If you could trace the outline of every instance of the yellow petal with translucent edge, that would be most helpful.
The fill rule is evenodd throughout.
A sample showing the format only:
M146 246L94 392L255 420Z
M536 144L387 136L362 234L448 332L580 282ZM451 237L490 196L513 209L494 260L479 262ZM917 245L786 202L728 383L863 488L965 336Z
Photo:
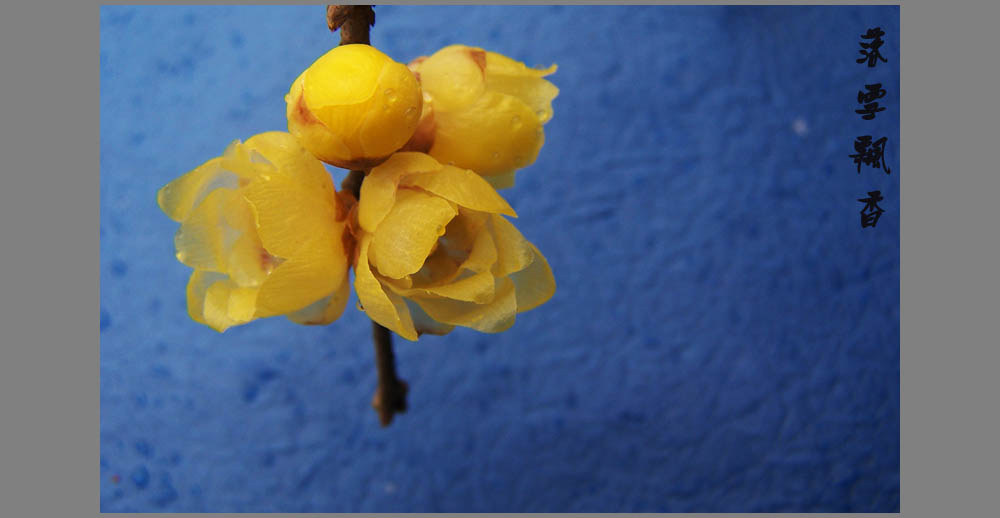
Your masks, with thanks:
M458 45L452 45L442 49L417 64L416 69L419 74L422 89L430 95L436 108L449 109L471 103L485 92L484 68L486 64L485 52L481 49Z
M452 282L466 271L475 273L489 272L498 259L496 246L487 226L488 214L464 211L449 224L445 235L441 241L445 246L438 248L450 261L441 259L436 262L432 261L438 253L431 256L425 265L430 267L429 275L418 277L421 282L416 282L415 287L424 288L434 286L442 286Z
M467 255L473 248L475 240L489 219L489 215L475 211L468 210L460 207L458 216L452 219L446 228L446 232L441 241L448 252L464 252L464 254L455 254L460 260L464 260Z
M489 272L476 273L458 280L444 284L425 287L405 289L390 285L390 289L406 297L423 296L437 296L455 300L473 302L479 304L483 304L493 300L495 293L494 276Z
M261 175L273 173L276 169L274 165L257 151L238 141L234 141L225 150L222 157L222 168L237 175L241 186Z
M557 70L557 66L554 64L547 68L532 68L523 63L498 53L490 51L486 51L487 74L498 74L514 76L542 77L550 75Z
M515 289L514 284L509 278L498 279L496 290L496 297L488 304L478 304L442 298L414 297L413 300L433 319L444 323L469 327L487 333L497 333L509 329L514 323L517 310Z
M273 131L254 135L244 143L245 147L258 152L274 166L278 173L288 175L303 187L304 191L319 199L328 200L329 203L334 203L335 191L331 176L322 163L304 148L295 137L286 132Z
M397 188L402 175L424 173L442 170L443 166L431 157L423 153L411 152L400 152L392 155L387 161L371 170L362 183L360 193L361 201L358 206L358 218L362 228L369 232L374 232L384 217L389 213L395 201Z
M225 272L227 267L228 250L242 232L227 225L225 219L225 208L231 204L233 198L239 199L237 192L229 189L215 189L189 215L175 235L175 245L178 260L184 264L198 269Z
M272 175L257 178L242 190L243 195L253 208L259 235L264 247L273 255L287 258L295 254L308 241L318 234L327 233L340 235L335 231L344 224L336 221L336 207L316 194L308 191L290 177L283 175Z
M379 280L383 283L383 286L390 287L394 289L408 289L412 287L413 281L413 276L408 275L398 279L383 277ZM371 257L371 253L369 253L369 257Z
M517 97L533 109L540 122L544 124L552 117L551 101L559 94L559 88L542 77L553 74L557 69L556 64L544 69L529 68L525 64L493 52L487 52L486 85L488 89Z
M280 264L271 272L261 285L257 305L257 317L263 317L288 313L299 310L332 293L344 279L347 266L347 261L340 238L340 234L318 233L293 256Z
M288 314L287 318L296 323L304 325L326 325L331 323L341 316L345 308L350 296L350 284L347 280L346 272L339 288L332 294L298 311Z
M544 142L544 132L535 111L518 98L497 92L488 91L472 103L456 109L440 109L435 100L435 113L436 131L434 144L428 153L439 161L472 170L484 176L500 174L529 165L534 162Z
M552 101L559 93L559 89L548 80L522 76L518 77L514 76L487 75L487 84L489 89L518 98L532 109L539 122L543 124L547 123L553 116Z
M441 323L433 319L428 315L423 310L420 306L411 300L406 300L407 306L410 310L415 329L419 335L423 334L444 335L450 333L455 327L454 325Z
M405 299L401 296L390 291L385 291L386 295L393 305L396 312L400 320L400 330L393 330L402 337L415 342L419 336L415 328L411 313Z
M529 265L534 257L530 243L526 240L517 228L501 216L491 215L491 225L498 253L498 258L493 272L497 277L505 276L523 269Z
M187 285L186 296L189 315L196 322L207 325L204 315L205 301L207 290L214 283L220 281L225 281L227 278L224 274L196 269L192 274Z
M227 280L222 280L212 283L205 292L204 307L204 322L218 332L223 332L230 327L238 323L228 316L229 290Z
M256 304L258 293L258 288L254 287L242 287L238 286L230 280L228 284L230 289L229 300L227 310L228 317L235 321L241 323L249 322L255 318Z
M438 238L445 233L446 224L457 214L457 210L446 200L420 191L402 190L397 193L396 201L392 208L379 225L372 241L373 262L378 271L387 277L398 278L417 272L431 252Z
M227 270L230 277L239 287L258 287L273 267L273 259L264 249L256 233L245 233L236 240L229 252Z
M534 259L528 267L509 276L515 286L518 313L533 309L548 301L555 294L556 286L551 269L546 259L534 245L529 243L534 256Z
M256 288L240 288L234 285L229 279L217 281L211 284L205 293L204 310L204 319L208 325L219 332L223 332L230 327L248 322L253 319L254 309L254 301L256 297Z
M167 216L176 221L183 221L188 218L192 210L211 192L219 188L237 189L240 178L235 174L222 168L222 157L217 157L169 183L158 191L158 203L161 209Z
M443 246L439 247L429 256L420 270L415 274L399 279L384 279L384 282L398 288L407 289L417 286L437 285L441 282L446 282L457 276L459 263L452 257Z
M416 329L406 328L394 302L370 269L368 262L368 253L371 241L371 236L366 234L361 238L359 254L356 266L356 274L354 286L364 311L372 320L406 338L410 340L417 340Z
M515 180L516 170L495 175L483 176L483 177L494 189L498 190L510 188L515 185Z
M477 234L471 251L465 261L460 265L460 269L470 270L476 272L489 272L497 262L500 256L496 243L493 237L490 233L484 230Z
M400 185L416 186L467 208L490 213L500 213L517 218L516 213L488 182L473 171L445 165L440 171L404 176Z

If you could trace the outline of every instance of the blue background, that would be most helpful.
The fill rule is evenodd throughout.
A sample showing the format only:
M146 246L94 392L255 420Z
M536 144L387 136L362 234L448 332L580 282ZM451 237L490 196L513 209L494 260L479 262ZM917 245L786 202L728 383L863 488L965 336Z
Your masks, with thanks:
M340 40L325 28L324 7L106 7L101 7L101 229L100 494L102 511L352 512L657 511L899 511L899 11L897 7L378 7L372 44L404 63L453 42L477 45L535 65L560 65L552 80L561 90L539 159L504 194L521 217L514 222L547 256L559 285L554 298L497 336L460 329L447 336L396 341L399 371L411 386L409 411L383 430L369 404L376 379L368 320L351 304L341 319L327 327L302 327L277 317L218 333L187 318L183 288L191 270L175 261L172 238L178 226L157 210L156 189L221 152L232 139L286 128L283 97L296 74ZM886 154L891 176L867 166L858 174L850 158L856 135L888 136ZM861 34L874 25L886 31L885 62L872 69L856 63ZM888 91L876 120L863 122L855 112L857 90L876 81ZM858 198L880 188L885 212L875 228L861 229ZM345 172L330 168L338 184Z

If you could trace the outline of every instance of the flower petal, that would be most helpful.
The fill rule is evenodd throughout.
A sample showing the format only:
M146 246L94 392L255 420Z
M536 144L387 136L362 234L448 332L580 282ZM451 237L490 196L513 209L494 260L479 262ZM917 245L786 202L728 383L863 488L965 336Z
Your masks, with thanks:
M508 76L521 76L539 78L547 76L556 72L557 66L554 64L547 68L532 68L523 63L501 54L494 52L486 51L486 59L487 73Z
M373 254L370 258L380 273L388 277L399 278L417 272L433 249L438 238L445 233L446 224L457 214L457 210L447 200L419 191L406 189L399 192L395 204L379 225L373 237L371 248Z
M287 258L295 254L308 241L318 234L333 233L343 224L336 221L337 212L335 199L325 199L322 193L312 192L306 189L291 176L282 174L259 176L241 191L253 209L260 238L263 245L270 254Z
M397 304L386 291L370 269L368 262L368 252L372 240L371 236L366 234L361 238L359 255L355 269L356 274L354 286L364 311L372 320L404 337L409 340L416 340L418 335L412 325L412 320L407 317L401 317ZM410 326L403 325L406 320L410 320Z
M471 251L465 261L460 265L460 269L476 272L489 272L497 262L500 256L495 239L491 236L489 232L483 231L477 235L472 247Z
M402 337L415 342L419 336L416 331L410 310L408 305L403 297L390 291L386 291L385 294L392 304L400 320L400 330L403 332L395 331Z
M461 301L473 302L479 304L489 303L495 297L495 284L494 277L489 271L473 274L449 283L407 289L389 285L390 289L405 297L423 296L432 297L441 297Z
M228 275L239 287L254 287L259 286L270 272L281 260L270 255L263 247L257 234L250 232L242 235L235 241L228 255L227 268Z
M318 233L293 256L280 264L271 272L261 285L257 305L256 317L265 317L297 311L332 293L344 281L347 264L347 260L339 234Z
M306 84L305 95L307 103L318 115L334 107L362 103L373 96L378 85L378 78L385 66L387 57L375 48L368 45L345 45L328 52L316 60L304 73L304 80ZM310 84L321 85L323 88L311 88Z
M344 310L350 296L350 284L347 280L346 272L339 288L335 290L332 294L298 311L287 314L288 319L296 323L304 325L326 325L331 323L340 317Z
M422 102L422 91L414 75L404 64L392 62L385 65L378 79L379 88L371 101L358 131L360 146L365 156L386 156L396 151L406 143L414 133L421 114Z
M216 189L207 195L203 201L191 212L175 235L175 245L178 261L194 268L222 272L226 272L229 253L230 249L246 228L248 209L236 191L228 189ZM244 217L240 216L239 212L245 212Z
M305 101L304 92L304 72L292 84L289 92L286 96L286 114L289 132L294 136L318 158L331 163L352 155L344 139L344 135L332 131L310 111Z
M407 175L401 180L400 185L409 186L415 186L456 203L464 207L484 212L504 214L516 218L516 213L504 199L490 185L487 181L473 171L451 166L444 166L441 170L427 173Z
M479 304L442 298L416 297L412 298L431 318L442 323L465 326L487 333L495 333L505 331L513 325L517 309L514 283L508 278L498 279L495 298L488 304Z
M508 172L494 175L482 176L494 189L498 190L510 188L515 185L515 180L516 170Z
M555 281L550 267L546 259L534 245L529 242L534 258L529 267L509 275L515 286L518 313L533 309L548 301L553 296L556 289Z
M522 270L531 263L533 256L531 245L523 236L517 228L501 216L497 215L491 215L490 221L498 253L498 258L493 270L496 276L501 277Z
M214 158L166 185L158 193L158 204L168 216L177 221L185 221L192 211L212 192L218 189L237 189L265 171L274 168L269 164L255 163L251 158L252 149L235 139L226 149L222 156Z
M484 69L486 63L484 50L462 45L453 45L444 48L416 64L415 68L420 76L421 85L424 91L429 93L434 100L435 108L440 107L446 109L471 103L485 91Z
M363 181L360 192L360 196L363 201L358 205L358 219L363 229L371 233L375 232L379 224L392 208L395 201L397 187L402 176L408 174L417 174L441 170L443 166L431 157L423 153L411 152L400 152L393 155L384 163L372 169Z
M248 149L259 152L267 161L275 166L276 173L288 175L296 182L312 197L330 202L335 199L335 188L329 173L320 161L313 156L303 147L296 138L287 132L272 131L255 135L248 139L244 145Z
M551 119L553 113L551 102L559 94L559 90L554 84L542 78L555 72L557 68L555 64L546 69L536 69L527 67L524 63L519 62L497 53L487 51L487 64L486 85L488 89L514 96L524 102L534 110L540 122L544 124Z
M196 322L207 325L204 316L204 309L206 293L210 285L218 281L223 281L227 278L224 274L197 269L195 269L190 278L186 290L186 296L189 315Z
M441 335L445 335L454 330L455 325L441 323L433 319L416 303L406 298L406 303L411 313L415 329L419 335L424 334Z
M204 307L204 322L217 331L223 332L230 327L248 322L254 318L254 304L258 290L254 288L241 288L232 283L229 279L214 281L205 292Z
M159 190L157 195L158 204L163 212L173 220L181 222L187 219L194 208L200 204L208 194L219 188L237 189L240 177L234 173L222 168L222 157L216 157L193 170L172 181Z
M501 174L529 165L534 162L544 142L544 134L541 123L534 110L518 98L495 91L488 91L474 101L459 108L445 109L435 97L435 120L438 128L429 154L441 162L473 170L479 174L486 176Z

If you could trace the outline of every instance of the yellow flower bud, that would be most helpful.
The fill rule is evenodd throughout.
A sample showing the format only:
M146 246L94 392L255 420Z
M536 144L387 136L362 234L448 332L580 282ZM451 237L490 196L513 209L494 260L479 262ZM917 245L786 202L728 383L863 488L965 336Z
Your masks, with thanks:
M444 48L429 57L419 58L409 65L417 75L425 96L425 112L419 135L433 130L433 139L423 139L430 147L409 144L406 148L426 152L441 162L472 170L486 178L496 188L512 187L516 170L534 162L544 142L543 125L551 119L553 113L551 103L560 90L542 77L555 73L557 67L553 65L546 69L534 69L500 54L462 45L453 45Z
M358 254L355 265L355 287L361 305L370 318L409 340L416 340L420 333L447 334L457 325L492 333L504 331L513 325L516 314L541 305L555 293L555 281L546 259L503 215L517 217L512 208L484 179L470 170L442 164L426 154L415 152L399 152L370 172L362 184L357 211Z
M386 159L405 144L413 134L421 113L422 97L419 85L410 69L369 45L354 44L335 47L313 63L294 81L286 98L289 131L298 138L302 145L322 161L347 169L369 169Z
M349 297L348 252L354 242L346 227L347 209L338 197L330 177L323 164L304 149L292 135L282 132L269 132L253 136L244 143L235 141L219 156L164 186L158 193L158 204L169 217L182 224L174 239L179 261L195 269L186 288L190 318L220 331L258 318L283 315L300 324L328 324L340 316Z

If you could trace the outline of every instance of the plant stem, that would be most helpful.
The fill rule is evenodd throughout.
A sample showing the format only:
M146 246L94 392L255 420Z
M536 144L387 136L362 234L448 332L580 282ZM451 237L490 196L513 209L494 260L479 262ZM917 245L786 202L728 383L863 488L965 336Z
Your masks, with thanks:
M327 24L331 31L335 31L339 28L341 32L341 40L340 45L355 44L365 44L370 45L369 31L375 22L375 16L373 6L367 5L328 5L326 12Z
M378 378L378 386L372 400L372 405L378 413L382 427L390 425L395 413L404 413L407 408L406 397L409 386L396 375L395 360L392 344L392 335L390 330L373 321L373 337Z

